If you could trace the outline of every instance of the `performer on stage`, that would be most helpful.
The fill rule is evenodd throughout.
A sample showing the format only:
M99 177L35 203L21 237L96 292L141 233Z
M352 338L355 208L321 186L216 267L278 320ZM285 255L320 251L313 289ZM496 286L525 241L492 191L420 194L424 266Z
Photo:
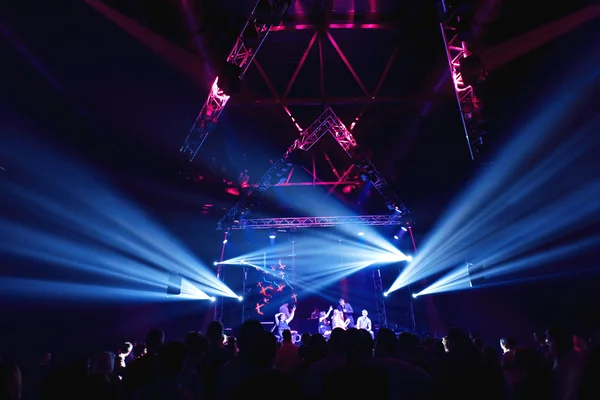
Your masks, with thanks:
M367 310L362 310L362 316L357 319L356 326L357 329L362 329L366 330L370 333L373 338L374 335L372 329L372 324L370 319L368 318L368 314Z
M310 319L314 320L315 319L319 319L320 317L320 312L318 308L318 307L315 306L313 312L312 311Z
M330 306L328 312L326 313L323 311L320 312L319 316L318 333L322 335L327 339L331 333L331 330L328 318L333 308L334 307Z
M350 328L354 328L355 324L355 322L353 316L353 310L350 304L345 302L345 301L342 297L339 301L339 305L337 308L343 315L342 317L344 321L348 320L349 321L347 325Z
M350 322L350 320L348 319L344 320L343 315L343 313L337 309L333 311L332 322L332 329L339 328L346 330Z
M282 334L284 330L291 330L292 336L296 335L298 331L294 331L290 329L289 324L293 319L296 311L296 306L294 306L291 313L290 313L289 317L286 317L285 313L281 312L275 315L275 323L279 339L281 340L283 338Z
M279 309L279 313L284 314L287 320L289 318L291 314L289 308L289 304L286 300L285 304L284 302Z

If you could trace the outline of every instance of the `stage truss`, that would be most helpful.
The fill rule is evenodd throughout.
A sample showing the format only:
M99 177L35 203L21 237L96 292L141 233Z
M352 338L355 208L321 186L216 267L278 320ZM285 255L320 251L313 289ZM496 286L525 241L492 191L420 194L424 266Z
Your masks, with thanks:
M331 134L349 157L352 161L354 166L359 169L362 180L370 181L383 198L387 208L393 211L397 217L402 217L411 213L400 200L396 193L388 185L386 180L369 159L360 151L354 138L350 132L329 106L325 111L307 128L301 132L299 137L291 144L279 160L274 163L258 180L226 213L217 223L217 230L230 229L241 223L252 207L254 197L263 195L271 187L285 182L293 165L288 159L296 151L308 152L325 134Z
M180 150L188 157L189 161L193 161L225 107L230 98L229 93L236 92L236 87L244 77L249 67L254 60L256 55L273 26L279 24L291 1L287 0L275 0L271 1L258 0L255 6L246 20L245 24L226 60L222 78L221 86L219 86L219 76L215 78L207 98Z
M351 132L366 109L379 100L379 91L398 52L395 48L376 87L372 94L365 86L327 29L317 29L314 34L287 87L283 97L274 92L277 102L281 104L300 132L300 136L292 143L284 153L254 184L250 185L241 197L217 223L217 230L225 230L225 240L229 231L247 229L271 229L329 227L345 225L365 225L382 226L401 225L410 212L371 161L360 149ZM337 182L317 182L316 173L313 168L313 181L310 186L325 185L333 190L339 185L348 183L357 184L347 179L349 172L357 168L362 181L369 181L381 195L392 215L247 219L257 197L262 196L271 186L287 186L302 185L289 182L294 169L291 156L296 152L308 152L325 134L331 134L351 160L352 166L342 175L336 174ZM352 123L349 130L329 106L307 129L301 129L285 105L287 96L310 50L316 42L321 47L321 36L326 36L365 94L366 106ZM236 87L245 75L250 63L254 63L268 86L273 90L268 78L254 58L272 28L278 25L290 4L290 0L277 0L269 1L259 0L248 18L244 27L227 59L227 74L215 79L208 97L181 149L188 157L190 161L194 159L230 98ZM387 325L381 277L377 283L374 275L378 315L381 327ZM222 298L215 308L215 319L221 320L222 308ZM217 266L217 277L222 280L222 263ZM265 10L262 6L269 3L268 18L264 18ZM321 75L321 87L323 90L323 79Z
M483 143L483 137L486 133L483 124L484 120L481 115L482 105L475 92L475 85L485 80L486 74L482 67L481 60L469 50L467 41L463 39L468 36L471 29L468 19L457 10L453 10L447 7L445 0L440 1L443 13L443 19L440 25L441 34L444 42L449 69L460 113L468 148L471 159L475 160Z
M226 213L218 222L217 230L225 230L226 235L230 230L256 229L275 229L329 227L345 225L366 225L383 226L400 225L404 223L403 218L409 215L409 211L373 164L359 149L356 141L350 132L329 106L307 129L300 132L300 136L291 144L280 159L253 185L246 192ZM324 135L330 133L352 161L353 165L359 169L362 179L371 182L376 189L382 196L387 207L394 214L388 215L320 217L271 218L257 219L246 219L254 203L253 197L262 196L270 187L287 182L292 171L293 165L289 160L290 156L296 151L308 152ZM387 327L387 317L380 273L373 275L379 327ZM217 276L222 277L222 264L217 266ZM222 298L219 304L214 308L222 310ZM215 311L215 319L222 316ZM246 318L244 311L242 319Z
M405 225L405 221L400 214L393 214L391 215L344 216L310 217L295 217L248 219L242 220L232 225L230 230L259 229L285 229L308 228L323 228L339 226L352 225L387 226Z
M373 279L375 296L376 304L376 308L377 316L379 324L379 328L387 328L387 317L385 301L384 297L385 297L381 275L380 269L378 268L373 270Z

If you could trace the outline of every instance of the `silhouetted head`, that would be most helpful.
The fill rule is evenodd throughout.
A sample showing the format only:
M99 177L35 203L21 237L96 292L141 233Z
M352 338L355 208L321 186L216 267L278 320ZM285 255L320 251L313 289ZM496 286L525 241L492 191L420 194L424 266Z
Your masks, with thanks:
M165 344L161 349L158 356L159 368L161 375L168 378L173 378L178 376L182 369L186 359L187 353L187 348L183 342L173 341Z
M301 335L301 340L302 344L307 345L310 343L311 338L311 334L306 332Z
M201 333L193 331L188 333L185 337L184 342L187 348L189 354L193 356L200 356L204 355L209 345L208 339L201 334Z
M391 329L387 328L381 328L378 332L376 341L375 346L375 355L378 357L391 357L395 354L397 342L397 338L395 333Z
M206 336L211 345L216 346L221 346L223 339L223 333L224 329L222 323L219 321L213 321L207 326Z
M246 320L242 325L239 332L237 344L241 354L245 352L247 349L250 350L256 337L259 332L264 331L262 324L256 320Z
M277 340L270 332L263 330L253 332L253 339L250 346L245 348L246 356L246 360L252 365L261 368L267 368L271 366L273 362L277 348Z
M282 332L282 337L283 341L287 342L291 342L292 340L292 338L291 331L287 329Z
M344 330L340 328L336 328L332 330L328 343L327 341L328 349L328 353L332 355L343 355L345 346L345 339Z
M164 343L165 335L163 331L159 329L153 329L146 335L146 343L147 349L149 353L153 354L157 353L160 348Z

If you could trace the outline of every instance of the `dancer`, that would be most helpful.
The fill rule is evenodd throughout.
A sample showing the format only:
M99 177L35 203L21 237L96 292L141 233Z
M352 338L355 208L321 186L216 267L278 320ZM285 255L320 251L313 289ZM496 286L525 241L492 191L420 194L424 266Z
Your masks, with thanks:
M291 314L289 310L289 304L286 300L280 307L279 309L279 313L285 315L286 319L290 317Z
M294 331L290 329L289 324L293 319L295 315L296 306L294 306L288 318L286 314L282 312L275 314L275 325L277 330L278 336L281 341L282 337L283 330L291 330L292 336L296 335L298 331Z
M339 306L336 308L343 314L342 317L344 321L348 320L349 321L347 326L352 329L355 325L355 322L353 316L353 310L350 304L345 302L345 301L342 297L339 301Z
M358 329L362 329L366 330L370 333L373 338L374 335L372 329L372 324L370 319L368 318L368 314L367 310L362 310L362 316L357 319L356 328Z
M329 324L328 318L333 308L334 307L330 306L328 312L326 313L323 311L320 312L319 315L318 333L322 335L327 339L331 333L330 322Z
M344 321L343 314L342 312L337 309L333 311L332 322L332 329L339 328L346 330L350 322L349 318Z

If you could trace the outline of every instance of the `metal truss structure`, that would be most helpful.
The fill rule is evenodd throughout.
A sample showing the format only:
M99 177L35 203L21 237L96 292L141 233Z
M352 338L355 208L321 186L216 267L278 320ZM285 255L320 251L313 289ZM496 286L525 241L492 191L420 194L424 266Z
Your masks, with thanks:
M242 323L249 319L249 305L247 299L252 292L252 287L247 284L248 272L249 272L249 268L246 264L243 268L243 280L242 285L243 283L242 292L243 299L242 306Z
M231 226L231 230L256 229L275 229L310 228L320 228L349 225L389 226L403 225L404 223L402 216L397 214L385 215L349 216L308 217L272 218L250 219L242 219L238 223Z
M440 0L443 12L443 19L440 24L440 28L445 47L449 67L457 100L471 159L474 160L483 144L483 137L485 133L481 128L482 120L480 114L481 105L480 100L476 95L474 85L485 80L485 73L478 57L472 54L468 48L468 43L464 39L471 28L468 24L467 17L462 16L460 12L448 8L445 0Z
M379 268L373 270L373 275L374 289L376 300L376 310L379 324L379 328L387 328L387 316L384 295L383 285L381 277L381 273Z
M329 106L309 127L300 133L300 137L293 142L278 161L273 164L266 173L262 175L259 179L218 222L217 230L232 228L243 220L252 206L251 197L255 195L262 195L271 187L285 182L293 165L288 160L294 151L307 151L327 133L331 134L346 153L352 160L354 165L360 170L361 176L364 180L369 180L382 196L388 209L392 210L400 217L409 214L408 210L395 193L388 185L386 181L370 160L357 150L357 144L352 135Z
M223 87L219 87L219 76L216 77L206 100L182 146L179 151L188 156L189 161L193 161L230 98L227 92L233 92L237 83L242 80L271 29L274 25L278 24L289 6L291 0L273 0L271 4L264 0L258 0L247 20L226 60L226 67L221 82ZM223 83L231 88L227 91ZM232 80L229 82L223 82L226 79Z
M322 22L309 28L315 30L282 95L278 93L265 72L255 58L256 53L271 30L284 30L288 28L287 24L280 25L282 15L290 4L289 0L271 0L273 17L267 21L257 17L260 12L260 6L267 0L259 0L227 60L227 65L236 65L237 83L243 78L250 64L254 62L258 71L273 95L272 104L280 104L294 123L301 134L284 153L242 196L239 200L218 222L217 229L227 231L241 229L261 229L327 227L346 225L399 225L403 223L402 218L408 215L409 211L374 165L359 148L351 132L369 107L379 103L426 101L430 99L404 99L379 97L379 92L399 52L398 46L393 50L376 86L372 91L367 88L329 31L330 28L346 28L347 24L336 26L330 22L335 13L329 1L322 11L324 17ZM361 181L370 181L383 198L388 209L392 211L393 215L248 219L248 214L255 203L255 197L263 195L271 186L327 185L331 187L330 194L338 184L359 184L347 178L353 169L358 169ZM342 174L338 174L326 154L327 159L337 179L334 183L317 181L313 158L312 182L289 182L295 168L292 155L296 152L307 152L327 133L332 135L351 160L352 166ZM205 105L180 151L193 160L233 92L228 87L228 83L216 78ZM362 99L351 98L341 99L331 98L325 94L323 67L323 39L329 41L365 95ZM329 106L307 129L301 129L286 105L333 104L339 103L364 104L348 130ZM291 90L313 46L319 46L320 94L318 99L288 99ZM380 326L387 326L381 277L378 272L374 277L378 313ZM381 24L357 24L357 28L388 29ZM248 42L248 30L257 38ZM242 320L247 316L244 310ZM294 25L296 29L304 25ZM226 79L231 77L221 76Z

